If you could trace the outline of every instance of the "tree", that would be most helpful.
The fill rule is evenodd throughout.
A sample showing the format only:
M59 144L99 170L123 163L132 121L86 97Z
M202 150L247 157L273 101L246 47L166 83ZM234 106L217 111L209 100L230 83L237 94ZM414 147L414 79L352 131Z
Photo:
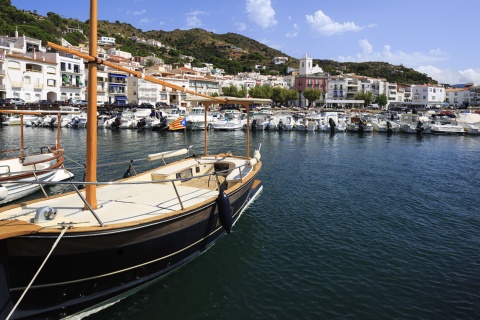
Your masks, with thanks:
M247 90L243 85L241 89L239 89L234 85L232 84L228 87L222 87L222 93L224 96L228 96L242 98L246 97L247 93Z
M317 100L322 96L322 91L317 89L307 88L303 91L303 96L308 100L309 104L310 107L312 103Z
M256 86L252 88L250 88L249 93L251 97L256 98L271 99L273 94L273 89L270 85L266 84L261 86Z
M366 91L368 92L360 91L362 92L357 92L355 95L355 99L358 100L364 100L364 107L367 107L373 100L373 93L370 91Z
M388 99L386 95L385 94L381 94L376 97L375 101L382 109L387 105L388 101Z
M150 67L154 65L155 65L155 64L154 60L150 59L149 59L145 62L145 66L148 67Z

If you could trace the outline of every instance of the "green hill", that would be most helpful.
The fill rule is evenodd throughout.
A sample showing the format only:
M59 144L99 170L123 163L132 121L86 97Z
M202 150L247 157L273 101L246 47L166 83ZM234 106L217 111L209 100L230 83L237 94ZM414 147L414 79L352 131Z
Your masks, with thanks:
M178 30L171 31L155 30L145 32L130 25L119 21L111 22L102 20L98 22L98 36L116 37L117 48L137 56L146 56L154 54L168 63L182 62L181 55L191 56L195 58L192 62L193 66L202 66L204 62L212 64L217 68L223 68L227 74L235 74L254 70L255 65L267 66L266 70L261 70L262 74L285 75L288 67L298 68L298 59L263 44L250 38L235 33L217 34L202 29ZM17 27L19 33L34 38L40 39L45 43L49 41L59 43L59 39L63 37L73 45L88 44L87 36L89 32L88 20L84 22L74 19L66 18L52 12L47 13L47 16L41 16L35 11L18 10L9 0L0 0L0 34L13 36ZM383 78L390 82L413 84L436 83L433 79L412 69L401 65L397 66L382 62L368 62L356 63L314 59L314 63L322 67L324 71L334 75L344 72L370 77ZM165 47L157 48L130 40L134 36L138 38L159 40ZM280 65L271 64L272 59L278 56L285 56L289 58L288 63ZM83 34L79 32L64 33L68 27L83 29Z

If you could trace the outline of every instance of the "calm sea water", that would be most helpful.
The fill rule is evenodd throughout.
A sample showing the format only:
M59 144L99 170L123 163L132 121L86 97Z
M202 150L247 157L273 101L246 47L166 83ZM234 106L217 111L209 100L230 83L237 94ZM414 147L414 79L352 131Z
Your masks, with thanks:
M119 319L480 319L480 218L479 199L480 137L464 136L421 136L398 134L343 134L284 132L253 132L252 147L261 144L264 192L245 212L231 234L223 238L207 252L172 274L153 285L88 318L94 320ZM157 132L128 130L118 131L100 130L98 162L116 164L99 169L99 181L120 178L128 166L128 160L134 159L135 169L140 171L152 166L136 159L144 159L146 154L192 145L197 153L203 152L203 132ZM245 152L245 132L209 132L209 152L214 153L227 151ZM82 165L84 157L85 130L62 129L62 141L68 157ZM55 130L26 128L26 139L35 142L55 141ZM4 127L0 129L0 148L16 148L12 141L20 128ZM67 164L78 177L83 175L82 167L70 160ZM61 192L53 187L52 192Z

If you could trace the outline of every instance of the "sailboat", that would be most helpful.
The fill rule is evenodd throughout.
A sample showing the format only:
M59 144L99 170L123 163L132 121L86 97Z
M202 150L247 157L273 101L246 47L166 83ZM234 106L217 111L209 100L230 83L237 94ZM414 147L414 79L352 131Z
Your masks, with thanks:
M86 168L85 181L78 182L67 181L73 191L45 199L34 200L17 205L11 205L0 210L0 319L55 319L89 314L143 288L188 262L209 248L223 236L229 233L249 203L259 195L263 187L258 177L262 168L260 145L250 156L250 142L247 130L246 155L237 156L229 152L209 154L205 131L203 155L196 155L189 146L182 149L151 153L145 160L161 162L161 166L138 175L132 167L133 174L118 181L100 182L96 180L97 130L95 121L88 121L87 126ZM97 0L90 0L90 50L88 56L49 42L49 47L75 54L89 61L88 88L88 118L96 118L96 76L97 64L107 64L97 57ZM212 103L240 103L248 108L253 101L246 99L231 101L205 96L168 83L162 85L203 97L205 108ZM128 69L132 75L154 82L161 81ZM44 185L50 182L31 182Z

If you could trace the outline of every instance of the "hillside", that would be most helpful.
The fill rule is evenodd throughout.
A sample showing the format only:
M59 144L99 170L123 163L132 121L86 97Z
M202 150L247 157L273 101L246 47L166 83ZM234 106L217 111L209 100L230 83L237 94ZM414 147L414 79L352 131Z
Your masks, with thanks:
M212 64L217 68L223 68L227 74L234 74L253 71L256 64L268 67L261 73L285 75L288 67L298 68L298 59L263 44L250 38L235 33L217 34L202 29L178 30L171 31L155 30L145 32L127 23L121 22L98 21L98 36L115 37L118 48L138 56L147 56L153 54L162 59L167 63L181 62L180 54L194 57L193 66L202 66L204 62ZM45 17L34 12L19 10L10 4L10 0L0 0L0 34L12 36L17 28L19 33L31 37L41 39L44 44L48 41L58 42L62 36L73 45L88 43L87 37L89 30L88 20L84 22L74 19L66 18L52 12L47 13ZM313 64L318 64L327 72L333 75L343 72L372 77L383 78L390 82L414 84L437 83L433 79L412 69L381 62L367 62L357 63L315 59ZM133 36L139 38L159 40L166 47L158 48L135 42L129 38ZM278 56L285 56L289 58L288 64L276 65L271 63L272 59ZM83 34L79 32L65 33L67 27L83 29Z

